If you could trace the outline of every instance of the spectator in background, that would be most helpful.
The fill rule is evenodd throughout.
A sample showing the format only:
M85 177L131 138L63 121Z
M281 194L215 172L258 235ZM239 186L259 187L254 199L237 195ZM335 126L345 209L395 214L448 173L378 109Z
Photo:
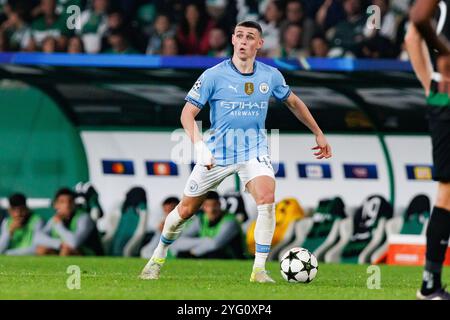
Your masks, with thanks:
M269 54L275 50L279 46L280 34L280 23L283 17L283 9L281 1L272 0L268 3L265 11L263 19L259 21L262 28L263 32L264 45L263 50L259 51L259 54L264 56Z
M237 14L237 22L245 21L247 20L251 20L256 21L259 17L259 13L258 0L236 0Z
M168 38L164 38L162 42L161 55L166 56L175 56L180 54L179 50L179 46L176 38L174 37L166 37Z
M323 32L325 32L329 29L333 27L338 23L342 21L346 18L345 12L342 5L343 0L325 0L320 7L316 14L316 23Z
M5 34L1 32L0 33L0 52L8 52L9 50L8 46L8 42Z
M232 33L233 29L237 22L238 9L236 4L236 0L229 0L231 1L223 0L206 0L207 11L209 15L214 21L216 26L220 26L221 28L225 30L225 34L227 35Z
M176 32L175 28L171 24L168 15L163 14L159 14L156 18L154 24L152 32L147 45L146 54L150 55L161 54L162 52L162 43L165 38L172 38L175 36Z
M321 35L315 35L312 39L310 45L309 53L311 57L316 57L325 58L327 57L329 52L329 48L328 43L325 37Z
M316 26L314 20L307 16L305 10L305 5L303 0L289 0L286 2L285 11L286 19L282 23L280 28L282 35L287 26L293 23L297 24L301 27L302 31L301 46L304 48L308 48L317 27Z
M196 215L190 226L187 227L178 241L172 244L171 250L174 255L181 257L191 257L225 259L241 259L245 257L244 240L241 231L241 226L234 215L221 210L220 199L218 193L211 191L207 193L202 206L203 211Z
M27 22L27 11L29 10L29 6L23 1L15 1L14 6L8 5L7 16L7 20L3 22L0 26L0 33L4 33L6 40L8 44L9 50L14 51L20 51L25 49L30 40L31 34L31 30Z
M189 1L185 0L153 0L153 4L154 3L156 8L156 12L169 14L170 16L170 20L177 24L178 24L182 21L183 17L185 14L185 9L186 3Z
M109 31L108 39L108 43L110 47L110 48L105 50L104 53L117 54L136 54L140 53L140 52L130 45L126 32L122 29L117 29L110 32Z
M214 27L211 31L209 37L209 45L210 49L207 56L220 57L227 57L231 56L232 52L232 48L229 44L230 42L224 29L218 27Z
M63 16L67 17L67 8L72 5L75 5L83 9L85 4L86 0L56 0L56 13ZM42 14L43 14L42 7L40 6L35 6L31 11L31 15L34 19ZM31 3L37 2L33 0L31 1L27 0L29 2L33 2ZM92 0L87 0L90 1Z
M44 53L55 53L57 50L57 43L56 39L50 36L49 36L45 38L44 39L42 42L42 46L41 51Z
M56 39L57 43L57 51L66 51L67 42L69 37L72 35L72 31L67 28L65 16L57 14L56 9L56 0L41 0L41 1L38 7L40 14L31 24L31 38L27 46L27 51L33 51L42 46L43 40L48 37L52 37Z
M0 52L7 52L9 51L7 38L6 37L5 33L0 32Z
M11 0L0 0L0 25L5 21L7 20L8 11L12 10L11 9L9 2Z
M364 40L361 44L361 52L356 56L365 58L378 59L382 58L386 59L389 58L393 58L398 54L397 50L393 45L387 38L381 37L376 37Z
M56 193L53 204L55 211L55 215L47 223L43 229L36 235L36 253L39 255L45 255L58 254L62 256L79 255L102 255L102 248L97 228L88 213L76 209L75 200L76 194L71 190L67 188L62 188Z
M108 39L111 33L115 30L122 30L127 37L127 41L131 47L140 52L145 52L146 46L146 40L143 35L141 31L135 26L131 24L127 23L126 19L121 11L115 10L111 10L107 15L107 27L106 31L103 36L102 41L102 50L100 51L105 51L109 46Z
M85 49L87 53L98 53L101 49L101 41L107 30L107 22L108 18L107 14L110 5L109 0L92 0L92 7L85 10L81 13L80 19L81 25L81 29L77 31L77 34L80 35L83 41Z
M70 38L68 44L68 48L67 52L73 54L78 54L85 53L84 47L82 39L78 36L74 36Z
M9 197L9 217L3 220L0 231L0 254L13 255L33 255L35 252L35 238L40 229L43 227L43 222L39 216L31 212L26 203L26 198L23 194L17 193Z
M218 21L225 15L227 2L226 0L207 0L205 1L206 5L206 10L208 14L213 20Z
M146 37L149 38L151 35L153 30L153 26L157 12L156 7L154 2L147 1L146 3L141 4L138 8L134 17L134 21L133 21Z
M390 0L372 0L372 4L380 8L381 22L380 29L374 27L370 27L370 24L366 24L364 31L364 36L367 38L373 38L377 36L383 37L387 39L393 43L395 42L398 28L400 22L400 18L390 9Z
M371 26L367 23L364 32L365 39L363 43L360 56L367 58L394 58L398 56L400 49L396 42L396 38L400 21L398 16L390 9L390 0L372 0L372 5L376 5L380 8L381 18L381 26Z
M307 55L307 50L302 48L302 30L301 26L295 23L291 23L286 26L280 40L280 46L276 49L272 51L270 55L271 57L286 58L298 58Z
M165 220L168 214L177 206L180 201L177 197L168 197L163 201L162 205L163 217L160 222L151 239L151 241L142 248L140 253L141 257L149 259L151 257L152 253L157 246L159 242L164 225Z
M127 21L131 18L133 14L135 14L142 0L112 0L115 6L122 14ZM145 0L148 2L152 2L152 0Z
M177 32L177 38L183 54L192 55L206 55L209 49L209 33L213 26L213 22L209 17L206 12L203 5L194 3L186 5L184 12L184 15Z
M362 11L361 0L343 0L343 5L346 15L346 19L340 22L332 29L327 32L327 36L331 43L331 47L329 55L333 57L340 57L347 56L354 57L359 49L361 43L364 39L363 33L366 20L364 15L362 15Z

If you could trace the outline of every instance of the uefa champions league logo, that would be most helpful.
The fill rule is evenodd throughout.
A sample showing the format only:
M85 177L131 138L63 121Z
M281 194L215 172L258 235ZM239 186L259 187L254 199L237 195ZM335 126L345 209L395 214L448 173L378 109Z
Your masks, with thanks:
M196 91L200 91L199 90L201 87L202 83L200 79L198 79L193 86L192 89Z

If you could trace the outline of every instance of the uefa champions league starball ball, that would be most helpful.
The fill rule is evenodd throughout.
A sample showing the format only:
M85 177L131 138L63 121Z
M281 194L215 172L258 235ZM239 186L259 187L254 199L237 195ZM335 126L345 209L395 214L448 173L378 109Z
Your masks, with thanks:
M317 258L311 253L307 249L301 248L293 248L284 253L280 261L280 268L281 274L284 279L289 282L298 283L309 283L316 277L318 269L318 265Z

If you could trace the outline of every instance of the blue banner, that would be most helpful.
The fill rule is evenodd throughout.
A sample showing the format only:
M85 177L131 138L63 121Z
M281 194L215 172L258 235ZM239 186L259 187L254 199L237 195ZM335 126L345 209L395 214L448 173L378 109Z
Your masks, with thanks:
M433 166L431 165L406 165L406 169L407 179L410 180L417 180L428 181L432 180L433 170Z
M169 161L146 161L146 164L147 174L153 176L178 176L178 169L177 165L173 162Z
M122 175L134 175L134 166L133 161L127 160L102 160L103 173L105 174Z
M300 178L313 179L331 179L332 177L331 167L329 164L309 163L298 163L297 166L298 170L298 174Z
M43 53L32 53L21 52L17 53L0 53L0 64L7 64L49 66L88 67L140 68L141 68L205 69L213 66L228 58L218 58L203 56L158 56L139 54L78 54L56 53L51 54ZM338 71L338 72L365 71L413 71L410 63L397 60L375 59L323 58L281 59L258 58L258 60L272 66L285 70Z
M285 178L286 176L285 168L285 164L282 162L278 163L272 163L272 167L273 167L275 173L275 177L278 178Z
M378 179L378 175L377 168L376 164L344 164L344 170L345 178L350 179Z

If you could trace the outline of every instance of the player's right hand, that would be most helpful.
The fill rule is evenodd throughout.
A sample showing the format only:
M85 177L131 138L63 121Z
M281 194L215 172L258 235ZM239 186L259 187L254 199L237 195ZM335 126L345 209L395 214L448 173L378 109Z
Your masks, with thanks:
M197 164L205 166L209 171L215 164L215 160L211 152L207 146L203 141L199 141L194 144L194 145L196 156Z

